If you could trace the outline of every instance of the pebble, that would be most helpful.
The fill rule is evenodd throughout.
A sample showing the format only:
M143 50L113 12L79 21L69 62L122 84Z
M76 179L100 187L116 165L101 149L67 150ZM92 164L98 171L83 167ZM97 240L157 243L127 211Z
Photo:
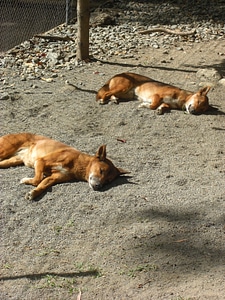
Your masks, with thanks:
M221 85L223 85L225 88L225 78L221 78L223 79L220 79L218 83Z
M10 97L8 93L7 92L3 92L1 93L0 94L0 100L8 100Z
M138 58L139 50L144 48L164 49L165 59L168 53L170 48L175 47L179 51L184 51L185 44L198 43L202 41L208 41L218 39L224 39L225 31L225 25L216 19L219 15L219 20L221 20L221 11L220 7L214 7L215 22L212 15L210 18L202 17L202 11L207 12L203 8L204 4L199 5L192 7L189 4L189 12L183 13L184 5L182 9L177 10L176 5L169 1L163 1L163 3L154 3L134 1L118 1L115 9L120 10L118 14L117 25L113 25L90 27L89 54L97 59L108 60L116 56L122 59ZM52 74L56 70L69 70L80 67L84 64L76 59L76 46L77 24L67 25L63 24L49 31L48 35L67 37L72 37L75 41L66 41L48 42L44 39L34 37L29 41L24 42L10 50L0 57L0 66L7 68L12 68L16 75L14 76L20 76L22 81L44 78L54 78ZM196 27L195 34L187 36L172 35L159 32L143 35L139 34L138 31L163 26L171 30L189 31ZM29 47L32 41L33 48ZM170 20L171 25L167 25Z

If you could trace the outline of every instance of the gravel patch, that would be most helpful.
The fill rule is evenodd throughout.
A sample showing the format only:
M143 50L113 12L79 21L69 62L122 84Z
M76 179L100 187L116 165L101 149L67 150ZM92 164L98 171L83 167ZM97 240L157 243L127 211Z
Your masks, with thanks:
M114 5L109 0L109 4L95 10L92 14L100 14L105 11L111 14L115 15L115 25L101 26L91 26L90 31L90 56L96 59L102 59L106 60L116 56L122 59L137 58L139 53L139 49L164 49L166 54L171 47L176 47L178 51L182 51L185 44L190 44L224 39L225 33L224 17L225 5L222 1L217 1L209 4L208 1L202 1L182 3L182 1L157 1L157 3L144 1L114 1ZM10 68L15 71L15 74L21 76L21 80L33 79L45 76L50 76L57 70L65 69L70 70L83 63L76 60L76 44L77 24L61 25L53 29L46 34L59 37L66 39L65 41L56 40L52 41L35 37L15 47L7 52L0 60L0 66L3 68ZM183 36L167 34L159 32L143 35L139 34L139 31L151 28L163 27L168 29L186 32L195 29L195 33L192 35Z

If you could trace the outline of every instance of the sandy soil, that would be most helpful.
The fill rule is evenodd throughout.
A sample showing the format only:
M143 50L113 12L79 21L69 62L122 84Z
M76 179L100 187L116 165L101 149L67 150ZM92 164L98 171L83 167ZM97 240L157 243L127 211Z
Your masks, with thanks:
M224 54L225 41L206 43L184 44L181 52L175 47L166 54L160 49L141 49L134 59L122 60L116 57L110 62L93 62L66 72L61 70L53 82L35 81L22 81L8 70L9 81L7 91L13 95L12 100L1 100L1 135L14 132L27 131L45 135L67 143L93 155L101 143L107 144L108 155L116 165L130 171L130 176L120 178L99 192L90 190L88 184L83 182L61 184L53 187L36 202L27 202L23 197L30 187L19 184L20 178L33 175L33 170L22 167L0 170L1 190L1 299L46 300L76 299L80 289L83 300L104 299L202 299L224 299L225 261L225 225L224 162L225 113L224 86L218 85L208 93L210 102L217 110L198 116L185 114L181 111L175 111L159 116L149 109L139 109L136 101L111 105L99 106L95 101L95 91L112 75L125 71L135 72L188 89L197 90L199 82L196 77L196 71L203 67L216 68L225 76L225 65ZM79 86L80 90L65 84L65 79ZM124 144L116 139L126 139Z

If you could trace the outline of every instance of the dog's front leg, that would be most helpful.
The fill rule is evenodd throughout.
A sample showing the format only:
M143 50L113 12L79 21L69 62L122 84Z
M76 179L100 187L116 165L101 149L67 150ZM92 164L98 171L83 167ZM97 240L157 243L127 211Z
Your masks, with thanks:
M60 183L65 182L70 180L70 178L66 175L59 172L58 172L50 175L50 176L43 179L36 188L27 193L25 197L26 200L32 200L43 193L47 188L57 183Z
M35 174L34 178L25 178L21 179L20 183L24 183L24 184L36 186L41 182L44 177L44 172L45 164L43 160L44 159L39 159L35 161L34 167L35 171Z
M170 108L169 104L163 103L157 108L157 114L160 115L164 114L164 112L169 110Z

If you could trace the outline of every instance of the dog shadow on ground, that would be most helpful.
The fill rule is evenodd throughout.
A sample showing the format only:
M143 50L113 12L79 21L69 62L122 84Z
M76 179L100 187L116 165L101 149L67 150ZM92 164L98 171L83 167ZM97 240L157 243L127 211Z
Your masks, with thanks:
M129 179L133 177L131 176L125 175L127 176L121 176L115 179L111 182L105 185L99 190L96 192L104 192L111 189L112 188L120 185L129 184L137 184L128 180ZM47 193L52 193L52 186L51 186L40 195L36 197L36 198L31 201L35 202L39 202ZM75 180L74 181L66 182L68 183L77 183L79 182ZM62 184L66 184L67 183L65 183L59 183L54 186L56 186ZM88 188L89 188L88 184L87 187Z
M101 192L103 192L108 190L112 188L120 185L129 184L137 184L128 180L133 177L131 176L125 175L127 176L121 176L117 178L110 183L107 184L101 188L102 189L98 191Z
M224 113L223 111L219 109L219 107L215 105L213 106L210 105L210 107L208 111L204 112L204 114L209 115L225 115L225 111Z

